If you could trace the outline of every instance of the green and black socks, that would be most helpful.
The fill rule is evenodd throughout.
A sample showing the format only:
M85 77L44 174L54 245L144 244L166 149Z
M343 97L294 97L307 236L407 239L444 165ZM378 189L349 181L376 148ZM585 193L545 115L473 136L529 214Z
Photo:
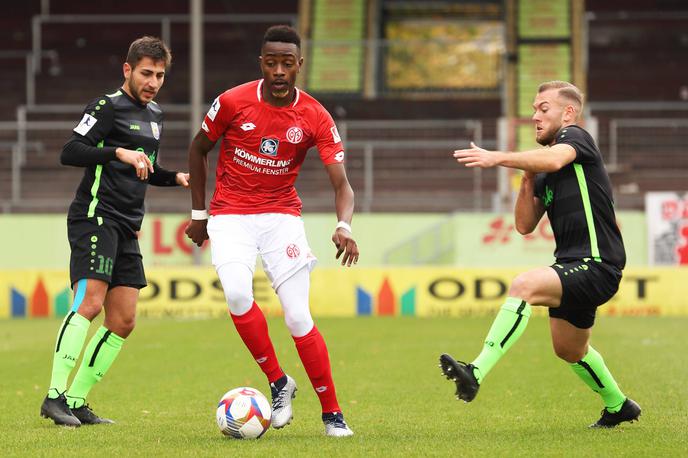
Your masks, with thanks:
M88 330L91 323L88 319L75 312L71 312L65 317L58 333L53 361L51 380L48 395L51 398L56 398L62 393L66 391L68 379L71 372L75 366L83 347Z
M484 378L487 374L508 350L519 338L523 333L527 325L531 312L531 306L526 301L513 297L508 297L498 313L490 329L486 338L483 349L479 355L472 363L475 368L474 374L479 384Z
M82 406L89 391L105 374L117 356L122 346L124 339L102 326L96 332L88 344L79 369L68 391L67 386L69 376L75 366L83 347L91 322L86 318L76 312L72 311L64 320L58 333L53 362L50 386L47 397L54 399L66 391L69 407L76 408Z
M626 399L626 396L622 393L612 375L606 366L602 357L593 347L589 346L587 354L579 361L569 365L572 369L590 388L601 396L608 411L612 413L618 412Z
M482 350L478 357L472 362L476 379L480 383L502 357L520 337L524 331L531 313L531 306L523 300L508 296L496 317L488 333ZM589 346L588 352L583 359L570 365L572 369L590 388L601 396L608 411L614 413L620 410L626 398L619 388L601 356L593 347Z
M85 351L84 356L79 369L66 395L69 407L72 408L78 408L84 405L87 396L91 389L106 373L118 355L123 345L124 339L103 326L101 326L91 339Z

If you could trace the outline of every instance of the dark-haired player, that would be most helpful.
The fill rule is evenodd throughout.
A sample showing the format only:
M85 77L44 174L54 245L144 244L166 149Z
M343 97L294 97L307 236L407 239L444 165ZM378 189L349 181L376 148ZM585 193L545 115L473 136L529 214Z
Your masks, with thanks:
M124 80L122 87L113 93L96 98L85 107L81 120L61 152L61 164L86 168L68 214L68 236L71 249L70 279L74 292L73 304L58 333L53 359L52 375L48 393L41 407L41 415L59 424L72 426L113 422L96 415L86 403L86 398L93 385L102 379L119 353L124 341L133 330L139 289L147 285L137 238L144 214L144 199L147 185L165 186L188 185L188 174L164 170L159 164L159 146L163 123L162 111L153 100L162 86L171 61L170 51L159 38L143 37L131 43L123 68ZM96 332L86 347L80 367L67 391L68 378L82 351L91 322L105 307L104 323Z
M343 266L356 263L359 253L350 228L354 205L354 195L345 173L343 146L332 117L314 98L294 86L302 64L299 34L289 26L273 26L267 30L263 40L259 64L264 78L229 89L214 100L189 150L192 196L191 221L185 233L198 245L210 237L213 263L223 286L231 317L241 338L268 379L272 394L272 424L276 429L286 426L292 419L292 400L296 390L295 381L282 370L275 354L264 315L254 300L252 286L256 258L259 253L264 267L281 302L287 326L294 340L298 354L322 406L322 418L327 436L349 436L353 434L345 422L336 395L325 340L314 325L309 308L310 272L316 261L309 247L300 215L302 204L293 185L308 150L316 146L334 189L338 222L332 238ZM207 215L205 192L208 153L220 138L222 142L216 169L216 186Z
M613 427L622 422L637 420L641 412L640 406L621 391L601 356L589 343L597 307L607 302L617 292L626 260L623 242L615 217L611 184L598 149L590 135L576 123L582 112L583 97L578 88L568 82L552 81L540 85L533 106L537 142L547 148L516 153L488 151L471 144L471 148L454 151L457 161L469 167L487 167L502 166L524 170L515 210L515 226L520 233L527 234L533 231L546 210L556 241L555 264L519 274L512 282L507 297L489 331L480 355L469 364L458 362L446 353L440 357L440 365L445 375L456 383L457 397L467 402L472 401L488 373L525 330L533 305L548 307L553 348L557 356L567 362L578 377L602 398L605 407L600 418L590 427Z

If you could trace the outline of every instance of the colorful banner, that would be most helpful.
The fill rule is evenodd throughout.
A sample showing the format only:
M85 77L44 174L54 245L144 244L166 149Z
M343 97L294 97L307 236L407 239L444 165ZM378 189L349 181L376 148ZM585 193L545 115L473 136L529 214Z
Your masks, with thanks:
M524 236L515 231L513 214L502 214L480 213L457 215L454 220L454 226L456 252L454 264L469 267L502 267L513 266L521 268L525 266L548 265L554 261L553 254L555 247L554 237L546 214L531 234ZM647 262L645 217L643 212L617 212L617 222L621 230L627 255L627 266L645 266Z
M655 192L646 194L645 201L647 228L647 240L649 265L688 265L688 192L682 194L678 192Z
M361 214L354 217L353 225L354 235L361 253L358 267L371 267L427 264L432 265L457 265L471 267L518 267L551 264L555 245L549 224L545 217L532 234L523 237L514 229L513 214L478 213L436 214ZM69 248L66 231L66 218L62 215L0 215L0 269L63 269L69 265ZM146 216L139 237L139 241L146 268L161 266L189 266L194 262L192 245L184 233L188 220L187 215L169 214L151 214ZM318 261L318 267L336 267L338 263L331 237L336 221L334 214L308 214L303 217L310 246ZM617 216L625 244L629 266L644 266L647 262L647 239L645 217L642 212L618 212ZM201 251L200 266L210 266L210 252L207 243ZM16 243L16 234L22 234L23 243Z
M511 281L522 269L494 269L426 268L421 267L381 269L349 268L316 269L311 276L311 312L317 317L387 316L452 317L493 314L504 301ZM198 317L221 316L227 314L223 291L213 268L196 268L176 269L156 268L147 272L149 286L141 291L137 314L142 317ZM610 302L599 309L601 315L688 315L688 281L688 268L630 268L625 270L619 292ZM35 318L64 316L71 308L71 292L66 271L6 271L0 271L0 318ZM282 315L281 306L264 273L258 271L254 279L254 297L268 317ZM537 313L546 314L545 308L536 307Z

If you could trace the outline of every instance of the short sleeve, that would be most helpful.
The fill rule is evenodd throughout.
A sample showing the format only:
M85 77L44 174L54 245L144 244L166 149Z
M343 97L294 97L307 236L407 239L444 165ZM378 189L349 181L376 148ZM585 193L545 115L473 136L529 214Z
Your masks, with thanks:
M344 150L341 138L334 122L330 114L325 109L320 106L317 118L317 125L315 142L321 159L325 165L327 165L344 162Z
M76 127L72 131L79 136L83 137L91 146L97 146L99 142L106 138L112 129L114 122L114 109L111 101L108 97L104 96L95 99L89 103L83 111L81 119Z
M585 132L585 131L579 128L570 126L562 129L558 134L556 141L557 144L567 144L573 147L577 153L574 162L579 163L588 163L597 161L597 156L594 149L591 144L591 140Z
M215 98L208 111L202 123L201 127L210 141L215 142L220 138L229 127L235 112L235 107L229 92L226 92Z

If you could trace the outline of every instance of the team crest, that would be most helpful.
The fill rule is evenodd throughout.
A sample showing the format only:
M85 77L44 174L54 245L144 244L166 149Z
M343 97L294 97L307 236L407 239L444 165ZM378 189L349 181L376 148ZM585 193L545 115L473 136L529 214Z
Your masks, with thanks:
M155 122L150 122L152 134L155 139L158 140L160 139L160 129L157 123Z
M292 127L290 128L289 128L286 134L286 138L289 142L293 144L297 144L300 143L303 138L303 130L298 127Z
M261 139L260 148L260 153L267 155L273 156L277 156L278 150L279 140L272 138L265 138L265 137Z
M286 253L287 255L290 259L294 259L298 258L300 254L300 250L297 244L289 244L286 249Z

